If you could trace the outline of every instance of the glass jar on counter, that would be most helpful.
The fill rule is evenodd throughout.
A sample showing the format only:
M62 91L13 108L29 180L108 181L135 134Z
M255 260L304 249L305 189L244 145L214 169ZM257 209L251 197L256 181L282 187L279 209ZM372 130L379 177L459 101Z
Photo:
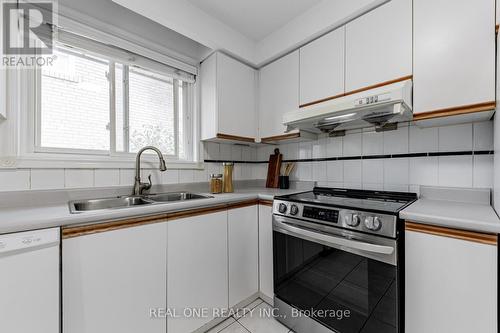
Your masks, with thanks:
M209 178L209 187L210 193L215 194L222 193L223 191L223 175L221 174L211 174Z

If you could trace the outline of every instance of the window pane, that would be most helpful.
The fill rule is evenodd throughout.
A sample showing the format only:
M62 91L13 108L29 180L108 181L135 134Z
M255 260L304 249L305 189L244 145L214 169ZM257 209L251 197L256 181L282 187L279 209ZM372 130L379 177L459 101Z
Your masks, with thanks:
M141 69L131 68L129 72L129 132L130 152L136 152L141 148L147 145L152 145L157 147L164 153L170 155L175 155L175 124L173 96L173 79L165 76L160 75Z
M124 142L125 138L124 131L125 131L124 116L124 105L123 101L124 95L124 87L123 80L124 66L121 64L115 64L115 99L116 121L116 149L119 153L125 151L125 146Z
M109 84L106 76L110 65L106 60L64 49L53 50L56 56L53 66L46 66L42 67L41 84L41 147L101 150L109 150Z

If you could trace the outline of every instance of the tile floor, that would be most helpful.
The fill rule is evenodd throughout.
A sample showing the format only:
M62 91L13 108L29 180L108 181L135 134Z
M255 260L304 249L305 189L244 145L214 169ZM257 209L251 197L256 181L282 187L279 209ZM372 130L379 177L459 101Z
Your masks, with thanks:
M258 299L246 307L240 310L234 315L210 330L206 333L284 333L294 333L269 315L271 306L259 299Z

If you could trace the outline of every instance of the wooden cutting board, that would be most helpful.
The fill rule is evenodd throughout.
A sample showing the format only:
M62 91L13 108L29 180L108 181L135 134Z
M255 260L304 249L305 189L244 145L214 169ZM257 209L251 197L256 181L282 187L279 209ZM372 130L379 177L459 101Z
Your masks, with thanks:
M279 178L282 161L283 157L278 148L276 148L273 155L270 155L268 167L268 171L267 175L266 186L268 188L278 188L279 186Z

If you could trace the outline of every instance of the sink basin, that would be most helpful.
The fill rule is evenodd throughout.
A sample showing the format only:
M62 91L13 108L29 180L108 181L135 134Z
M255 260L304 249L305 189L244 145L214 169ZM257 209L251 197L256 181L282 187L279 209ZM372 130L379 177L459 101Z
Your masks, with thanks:
M181 201L198 199L209 198L210 198L210 196L206 196L204 195L186 192L172 192L170 193L164 193L147 195L146 198L149 200L156 202L163 202L161 203L170 202Z
M137 206L163 204L197 199L210 198L212 197L204 195L186 192L171 192L169 193L164 193L152 194L141 196L131 196L115 197L83 200L73 201L69 202L69 208L71 213L76 213L99 210L110 209L116 209L127 208Z
M127 197L121 197L105 198L84 200L78 201L74 201L70 202L70 209L71 213L86 211L100 210L105 209L109 209L124 208L152 204L152 202L145 199L146 198L135 196L129 196Z

